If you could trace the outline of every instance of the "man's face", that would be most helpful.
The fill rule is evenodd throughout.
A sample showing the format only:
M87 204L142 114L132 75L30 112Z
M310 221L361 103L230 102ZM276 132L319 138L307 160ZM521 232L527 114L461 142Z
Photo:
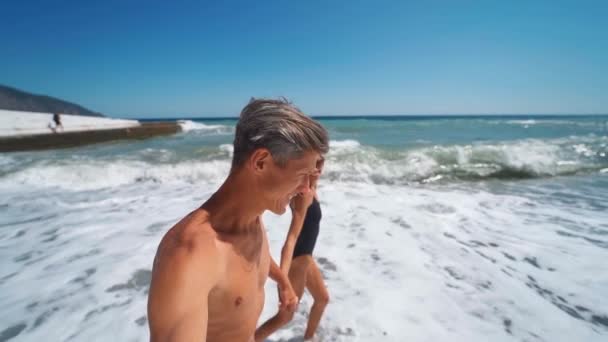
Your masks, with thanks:
M312 151L304 153L301 158L289 160L285 166L281 167L274 163L270 163L264 182L266 184L265 188L268 189L267 196L269 203L268 209L274 213L279 215L284 213L292 197L300 193L305 193L310 191L310 184L311 180L318 172L317 166L322 157L318 152Z

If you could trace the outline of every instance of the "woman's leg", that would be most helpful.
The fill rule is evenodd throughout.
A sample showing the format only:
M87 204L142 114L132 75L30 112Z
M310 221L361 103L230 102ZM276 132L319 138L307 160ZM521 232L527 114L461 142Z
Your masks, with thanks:
M309 339L313 337L325 308L329 301L329 295L321 273L315 261L313 259L308 269L308 273L306 279L306 287L312 296L314 300L309 317L304 339Z
M306 280L309 265L313 262L311 255L305 255L294 258L292 261L289 272L289 279L291 284L298 299L301 299L306 285ZM264 341L269 336L291 320L293 318L294 312L285 310L287 309L280 309L278 313L257 329L255 333L255 341L260 342Z

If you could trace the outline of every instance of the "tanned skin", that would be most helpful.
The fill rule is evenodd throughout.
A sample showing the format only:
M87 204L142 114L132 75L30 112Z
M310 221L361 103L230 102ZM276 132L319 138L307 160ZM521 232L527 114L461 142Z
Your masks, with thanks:
M299 158L290 160L284 165L277 164L267 149L256 149L243 164L233 170L220 188L199 208L190 213L166 233L159 246L154 262L148 305L148 316L150 328L150 341L155 342L188 342L195 341L222 342L226 341L243 342L253 341L257 322L264 305L264 285L269 274L278 284L282 309L293 311L298 301L287 277L270 257L267 238L261 216L266 209L278 214L283 214L292 197L298 194L310 192L310 178L316 174L315 164L322 158L316 151L307 151Z

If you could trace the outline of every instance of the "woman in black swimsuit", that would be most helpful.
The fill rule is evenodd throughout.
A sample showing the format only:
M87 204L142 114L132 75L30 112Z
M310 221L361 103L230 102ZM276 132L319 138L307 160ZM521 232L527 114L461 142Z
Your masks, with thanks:
M301 194L293 198L290 204L292 212L292 219L289 231L281 253L281 270L287 274L297 297L301 298L306 287L314 300L310 313L304 339L307 340L312 338L317 328L324 310L329 300L329 295L318 266L312 255L319 231L319 225L321 218L321 208L316 194L317 182L323 167L323 160L317 166L318 173L311 177L309 193ZM255 334L255 342L262 342L271 334L293 319L294 311L282 307L277 314L258 328Z

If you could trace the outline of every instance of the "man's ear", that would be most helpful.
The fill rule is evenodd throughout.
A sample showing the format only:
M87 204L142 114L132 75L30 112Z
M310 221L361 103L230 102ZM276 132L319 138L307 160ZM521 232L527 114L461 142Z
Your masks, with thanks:
M254 173L263 172L267 168L272 161L272 156L268 150L264 148L259 148L254 151L251 155L248 162L251 169Z

